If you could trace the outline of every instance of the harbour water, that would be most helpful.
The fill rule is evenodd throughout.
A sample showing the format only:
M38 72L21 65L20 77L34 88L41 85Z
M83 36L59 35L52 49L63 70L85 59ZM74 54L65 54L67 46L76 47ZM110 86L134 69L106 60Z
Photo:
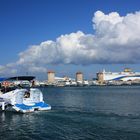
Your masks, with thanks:
M52 106L52 110L48 112L39 112L24 114L15 113L11 112L0 112L0 140L56 140L140 140L140 86L106 86L100 87L96 86L94 87L73 87L41 88L44 95L44 100Z

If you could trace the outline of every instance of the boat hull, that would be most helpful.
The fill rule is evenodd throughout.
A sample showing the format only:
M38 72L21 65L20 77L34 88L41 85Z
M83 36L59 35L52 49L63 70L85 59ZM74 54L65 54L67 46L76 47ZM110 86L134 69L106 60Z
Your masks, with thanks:
M41 91L40 90L35 88L31 88L29 91L25 89L18 89L1 95L0 98L1 99L0 102L0 106L1 110L5 110L5 111L7 110L19 112L24 113L28 112L41 111L46 111L51 109L51 106L49 104L45 103L43 99L43 95Z

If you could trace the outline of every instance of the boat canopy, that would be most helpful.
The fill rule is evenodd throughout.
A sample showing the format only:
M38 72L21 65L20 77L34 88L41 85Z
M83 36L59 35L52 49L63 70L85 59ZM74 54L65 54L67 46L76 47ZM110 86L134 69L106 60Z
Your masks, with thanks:
M8 78L0 78L0 82L6 81Z
M9 80L24 80L31 81L36 78L34 77L36 76L16 76L14 77L10 77L6 79Z

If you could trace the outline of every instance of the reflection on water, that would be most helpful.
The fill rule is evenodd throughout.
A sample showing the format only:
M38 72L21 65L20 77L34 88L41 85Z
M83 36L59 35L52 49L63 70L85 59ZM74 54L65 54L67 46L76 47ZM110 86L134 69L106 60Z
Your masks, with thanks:
M0 112L0 127L1 125L0 134L0 139L10 140L20 139L39 140L37 139L48 140L76 140L78 139L83 140L87 139L112 140L118 140L122 139L131 140L136 140L140 139L140 101L140 87L94 87L90 88L82 87L76 88L69 87L65 88L44 88L40 89L43 91L45 101L52 105L52 110L48 112L39 112L23 114L16 113L10 112Z

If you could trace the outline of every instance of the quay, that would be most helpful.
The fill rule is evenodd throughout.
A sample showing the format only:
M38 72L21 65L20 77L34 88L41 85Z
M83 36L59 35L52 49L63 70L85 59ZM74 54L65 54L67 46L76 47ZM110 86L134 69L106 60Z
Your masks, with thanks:
M84 78L84 74L80 71L79 71L75 73L75 78L71 78L68 76L60 77L56 76L56 75L55 71L50 70L48 71L46 76L46 80L42 81L36 79L35 76L18 76L6 78L0 78L0 87L1 91L8 90L8 88L19 87L70 87L89 86L113 86L136 85L140 85L140 72L134 72L129 68L125 68L124 71L120 72L107 72L104 70L101 72L97 72L96 77L89 80L88 80Z

